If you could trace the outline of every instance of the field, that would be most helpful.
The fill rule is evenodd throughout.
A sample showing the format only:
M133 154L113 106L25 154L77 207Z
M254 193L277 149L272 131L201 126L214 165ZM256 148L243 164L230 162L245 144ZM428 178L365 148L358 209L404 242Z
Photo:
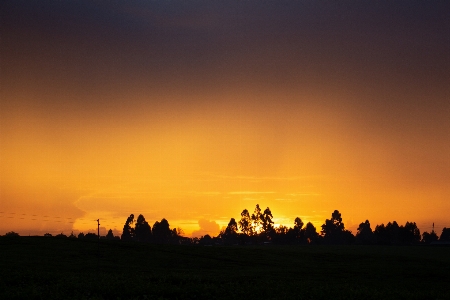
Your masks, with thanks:
M450 299L450 247L412 246L408 247L370 246L188 246L143 244L101 240L99 246L96 241L36 237L26 237L12 238L0 237L0 299L201 299L205 298L298 299Z

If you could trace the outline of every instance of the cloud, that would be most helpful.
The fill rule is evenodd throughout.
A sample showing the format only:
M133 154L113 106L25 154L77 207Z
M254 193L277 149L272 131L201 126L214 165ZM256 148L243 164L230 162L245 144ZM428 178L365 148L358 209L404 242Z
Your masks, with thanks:
M291 196L295 197L300 196L300 197L307 196L320 196L320 194L316 193L289 193L291 194L286 194L287 196Z
M200 229L192 232L192 237L199 237L208 234L213 237L217 235L220 231L220 226L215 221L211 221L204 219L200 219L198 222Z
M230 192L227 194L234 195L245 195L262 194L273 194L276 192L270 191L263 192L257 191L233 191L235 192Z
M209 174L209 176L216 177L223 179L230 179L234 180L238 179L242 180L259 181L294 181L308 179L318 176L302 176L286 177L266 176L262 177L252 176L235 176L221 175Z

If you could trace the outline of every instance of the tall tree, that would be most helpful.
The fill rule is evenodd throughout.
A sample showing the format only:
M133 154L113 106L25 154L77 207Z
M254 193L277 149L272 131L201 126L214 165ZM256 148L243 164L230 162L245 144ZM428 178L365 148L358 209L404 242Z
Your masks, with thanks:
M234 244L237 242L237 238L238 234L237 233L238 229L238 225L235 219L233 218L231 218L227 226L224 230L222 230L220 234L220 238L222 239L225 244Z
M422 242L426 244L429 244L433 242L438 241L438 237L434 230L432 230L431 233L425 232L422 235Z
M315 226L310 222L308 222L305 227L304 232L304 237L306 240L308 244L315 243L317 240L319 236Z
M300 217L296 217L294 221L294 226L293 230L295 235L295 239L298 240L300 240L302 237L302 228L304 224Z
M341 215L338 210L335 210L332 214L331 219L326 219L324 224L320 227L322 227L322 231L321 232L324 237L325 242L333 244L337 244L344 243L343 238L343 233L345 228L342 219Z
M156 221L153 226L152 231L155 242L160 243L167 243L171 240L173 233L170 229L170 226L167 220L163 218L160 222Z
M371 228L370 223L367 219L366 221L360 224L357 230L356 239L356 243L361 244L371 244L375 241L374 240L373 232Z
M388 234L389 238L389 243L392 245L397 245L401 244L400 237L400 227L396 221L391 222L393 223L389 222L386 226L386 230Z
M263 219L262 221L263 216L260 209L259 204L256 204L256 206L254 212L251 217L252 221L253 232L256 233L260 233L262 229L262 227Z
M421 236L420 231L415 222L406 222L405 226L402 226L400 229L401 240L402 244L408 244L408 245L412 244L416 244L420 242L421 238Z
M439 241L445 241L450 242L450 228L448 228L444 227L440 236Z
M385 225L383 223L380 225L376 225L374 232L374 238L376 243L380 245L389 245L390 243L390 238L388 230L387 230Z
M114 239L114 235L111 228L110 230L109 228L109 230L106 236L106 239L112 240Z
M226 228L226 232L230 234L236 234L238 230L238 226L234 218L231 218Z
M173 228L172 230L171 228L171 236L169 240L170 242L174 243L178 243L180 237L178 233L178 229L177 228Z
M207 234L203 236L199 239L199 244L202 245L213 245L213 240L211 236Z
M134 237L134 228L131 227L131 226L134 222L134 216L132 213L127 219L124 225L122 234L121 239L127 241L132 240Z
M135 223L135 237L137 241L141 241L142 242L146 241L150 241L151 237L152 234L150 225L148 223L145 219L145 217L141 214L140 214L137 219Z
M281 235L285 235L289 232L289 228L287 226L281 225L279 226L275 229L275 230L277 234Z
M253 233L252 221L248 210L246 209L244 209L241 214L241 219L238 224L241 231L243 233L248 236L252 235Z
M273 223L273 216L270 209L267 207L261 216L262 226L262 230L266 238L270 238L271 236L274 232Z
M279 227L274 228L274 232L271 237L271 241L278 244L286 244L290 242L291 242L292 239L290 239L291 235L292 228L287 228L289 227L282 225L277 226Z

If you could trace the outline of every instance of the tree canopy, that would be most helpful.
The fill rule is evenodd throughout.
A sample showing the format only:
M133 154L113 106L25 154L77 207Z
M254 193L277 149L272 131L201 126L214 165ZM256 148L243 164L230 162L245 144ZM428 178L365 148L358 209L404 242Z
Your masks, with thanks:
M130 214L124 224L121 236L114 236L112 229L107 232L106 236L100 238L112 240L119 239L125 241L160 243L193 244L213 245L220 244L228 245L241 244L261 244L265 243L284 244L328 244L397 245L431 244L438 242L450 242L450 228L444 227L439 237L435 231L421 233L416 223L407 221L404 225L400 225L395 221L377 225L372 229L370 221L366 220L360 223L355 234L345 228L342 216L338 209L333 211L330 219L326 219L322 225L320 234L311 222L305 223L300 217L296 217L293 222L293 228L282 225L274 226L274 215L268 206L263 212L257 203L251 216L248 209L242 210L239 222L233 217L216 237L206 235L199 238L189 238L183 236L183 230L179 228L171 228L168 220L164 218L150 226L142 213L135 219L134 214ZM72 238L97 240L99 237L94 233L85 234L81 232L76 236L72 232L69 237ZM5 235L11 237L19 236L17 232L9 232ZM54 237L63 238L68 237L61 233ZM47 233L43 236L52 237L51 233Z

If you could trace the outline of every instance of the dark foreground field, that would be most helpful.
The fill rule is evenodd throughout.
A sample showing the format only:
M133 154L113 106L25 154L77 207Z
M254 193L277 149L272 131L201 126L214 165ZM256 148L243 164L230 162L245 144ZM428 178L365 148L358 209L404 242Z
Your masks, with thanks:
M101 241L99 249L94 241L35 237L6 238L2 237L0 241L0 299L145 299L210 298L289 299L450 299L450 248L419 246L404 247L360 246L242 246L218 247L160 245L125 243L118 241Z

